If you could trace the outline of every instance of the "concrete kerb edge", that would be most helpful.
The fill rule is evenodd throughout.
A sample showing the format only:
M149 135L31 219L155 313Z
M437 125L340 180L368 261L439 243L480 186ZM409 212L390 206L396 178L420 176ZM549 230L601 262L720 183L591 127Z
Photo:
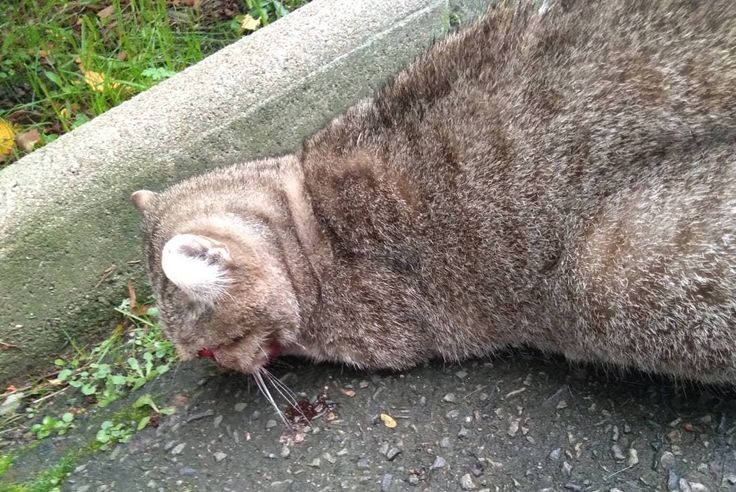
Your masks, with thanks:
M6 260L33 250L33 254L23 261L2 261L0 269L0 340L21 345L24 350L0 352L0 381L19 376L37 364L45 363L64 342L59 327L64 326L75 336L94 333L102 327L85 325L92 322L89 317L73 318L86 310L95 310L100 305L115 305L122 296L127 278L141 274L139 268L124 269L95 289L100 274L112 258L122 264L138 256L136 226L127 201L127 193L141 182L146 180L163 185L168 182L202 170L216 162L217 158L194 169L177 168L176 161L192 161L192 156L198 156L198 146L264 107L288 96L290 90L282 90L253 105L247 113L201 133L198 141L190 141L178 152L154 156L122 154L121 159L133 159L130 169L148 157L148 169L125 176L98 176L80 186L68 185L76 192L71 195L95 210L85 211L83 207L70 208L65 206L64 193L60 188L64 183L35 183L40 191L25 199L37 203L41 194L43 204L28 203L29 207L45 211L32 217L25 216L15 227L3 227L0 239L5 248L0 254ZM423 2L425 7L404 12L387 28L368 36L358 45L323 64L289 85L292 90L329 73L331 69L358 53L362 53L388 36L390 32L408 28L412 23L435 15L439 25L446 19L447 2L443 0ZM58 165L64 162L64 155L52 155L65 150L65 144L56 142L12 165L12 171L0 170L0 188L6 200L10 199L8 185L28 178L28 183L34 183L31 163L48 159ZM114 122L148 97L143 94L135 105L117 107L109 121ZM72 248L76 243L88 241L77 255L59 255L57 248ZM432 39L430 35L407 47L411 57ZM27 319L26 312L33 304L23 297L39 295L34 319ZM16 284L21 278L32 283L37 274L39 288L28 290ZM83 195L100 190L100 181L109 185L109 195L89 197ZM75 285L64 285L63 270L76 272ZM352 80L352 95L361 95L363 80ZM35 227L43 227L47 217L51 223L46 231L60 236L47 237ZM256 157L251 149L240 149L242 159ZM109 237L99 237L108 225L121 228L110 232ZM6 226L9 220L7 207L0 217ZM373 67L377 78L386 77L379 67ZM353 24L356 29L362 27L361 18L355 18ZM58 269L58 274L42 271L44 261L47 269ZM317 0L314 4L332 5L331 0ZM60 178L70 179L69 173L60 172ZM432 36L446 26L438 25ZM91 131L94 125L87 131L82 127L74 132ZM51 291L44 290L48 284L55 288ZM11 275L10 269L14 264L16 271ZM38 245L25 242L39 240ZM345 108L330 108L336 112ZM79 230L71 226L81 224ZM306 126L301 133L308 133ZM372 3L388 3L383 0ZM89 222L85 229L84 219ZM298 11L290 16L300 15Z

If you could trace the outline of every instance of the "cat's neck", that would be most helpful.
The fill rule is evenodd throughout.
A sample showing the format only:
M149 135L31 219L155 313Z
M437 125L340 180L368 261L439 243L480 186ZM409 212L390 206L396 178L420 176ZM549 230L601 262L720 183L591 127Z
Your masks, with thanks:
M311 198L305 186L305 180L300 161L296 155L293 160L289 160L290 165L281 167L281 179L293 228L288 234L292 237L286 240L296 241L293 248L286 248L285 261L289 264L289 268L292 272L300 304L302 308L302 323L308 323L313 311L318 306L323 276L333 261L332 250L319 225L312 206Z

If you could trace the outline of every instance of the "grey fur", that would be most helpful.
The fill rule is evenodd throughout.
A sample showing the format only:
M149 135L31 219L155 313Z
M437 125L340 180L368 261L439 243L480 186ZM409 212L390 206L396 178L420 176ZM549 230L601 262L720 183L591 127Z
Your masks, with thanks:
M145 201L144 220L150 273L167 329L186 359L203 347L214 347L218 363L250 373L266 360L257 354L274 339L289 353L371 369L410 367L429 358L455 360L488 354L505 347L527 345L582 361L596 361L704 382L733 383L736 368L736 3L729 0L607 0L554 2L541 16L532 4L493 6L481 22L445 39L392 80L374 98L361 102L311 137L295 155L231 167L185 181ZM199 234L227 244L233 257L228 267L233 283L212 308L187 297L163 277L160 265L162 244L177 233Z

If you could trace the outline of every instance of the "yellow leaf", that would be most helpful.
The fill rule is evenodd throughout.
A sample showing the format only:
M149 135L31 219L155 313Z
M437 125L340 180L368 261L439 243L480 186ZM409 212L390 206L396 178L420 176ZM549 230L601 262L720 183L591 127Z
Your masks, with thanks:
M103 92L106 86L112 89L115 89L119 87L119 83L111 82L106 80L105 75L99 72L84 70L83 74L85 82L89 85L92 90L96 92Z
M7 121L3 119L0 119L0 157L10 155L15 146L15 131L12 125Z
M259 27L260 23L260 19L256 19L247 13L243 18L241 22L240 28L241 32L248 31L255 31Z
M397 425L396 421L389 415L384 413L383 412L380 416L380 417L386 427L391 428L395 428Z

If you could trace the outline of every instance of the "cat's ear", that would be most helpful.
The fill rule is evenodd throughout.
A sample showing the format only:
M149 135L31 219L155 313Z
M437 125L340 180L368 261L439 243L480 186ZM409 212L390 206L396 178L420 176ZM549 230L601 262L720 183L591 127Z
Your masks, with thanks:
M148 190L138 190L131 195L131 200L140 212L144 212L150 202L156 195L156 193Z
M193 300L211 304L223 294L231 280L229 272L232 261L230 253L226 245L218 241L204 236L191 234L180 234L171 238L163 247L161 258L161 266L166 277Z

